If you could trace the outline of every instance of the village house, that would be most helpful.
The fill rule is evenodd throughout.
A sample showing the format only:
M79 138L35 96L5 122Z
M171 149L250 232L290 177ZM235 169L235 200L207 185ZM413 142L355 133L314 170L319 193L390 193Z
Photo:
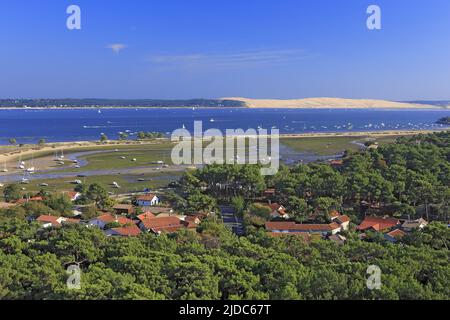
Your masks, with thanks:
M400 225L400 221L398 219L386 217L367 216L364 219L361 223L357 228L357 230L362 231L370 230L382 232L387 231L399 225Z
M157 205L160 203L160 199L154 194L148 194L146 195L140 196L136 198L136 202L138 206L143 207L148 207Z
M74 191L67 191L65 192L62 193L68 195L68 196L73 203L75 201L82 197L81 193Z
M420 230L424 228L428 225L428 222L422 218L415 220L406 220L402 225L402 229L407 232L410 232L414 230L414 229L418 229Z
M183 220L178 217L174 216L169 216L165 217L152 217L146 218L140 221L139 226L142 230L148 232L152 232L156 234L169 233L173 233L183 228L190 229L196 229L198 225L194 222L187 221Z
M341 231L341 226L334 222L327 224L300 224L293 222L277 222L274 221L270 222L266 222L265 226L266 230L272 233L318 233L324 235L332 234L336 234Z
M40 223L41 223L42 227L45 228L56 227L60 227L64 225L65 224L75 224L80 223L80 220L76 219L67 218L63 217L59 217L47 215L41 215L35 220Z
M136 223L134 221L123 216L113 215L109 213L107 213L102 215L95 218L89 220L87 223L90 226L94 226L104 230L105 226L111 223L118 223L122 225L132 225Z
M271 211L270 215L272 219L279 218L285 219L289 219L289 215L286 212L286 211L285 207L277 203L270 203L268 204L263 204L263 206L268 207Z
M384 236L386 240L392 243L395 243L406 235L406 233L400 229L395 229L385 234Z
M113 208L113 209L115 212L115 213L120 215L123 214L128 215L134 213L134 209L133 205L129 204L116 204Z
M132 225L127 225L122 227L112 228L105 231L105 235L108 236L120 236L125 237L138 236L141 232L140 228L134 224Z
M330 214L331 220L341 226L341 231L346 231L349 229L350 219L347 215L342 215L336 211L335 211Z

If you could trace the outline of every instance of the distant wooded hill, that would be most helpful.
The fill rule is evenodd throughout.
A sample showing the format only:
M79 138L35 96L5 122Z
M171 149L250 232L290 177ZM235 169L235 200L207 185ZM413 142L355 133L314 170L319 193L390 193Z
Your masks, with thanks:
M240 101L233 100L211 99L170 100L148 99L135 99L131 100L119 99L0 99L0 107L201 107L245 107L245 103Z

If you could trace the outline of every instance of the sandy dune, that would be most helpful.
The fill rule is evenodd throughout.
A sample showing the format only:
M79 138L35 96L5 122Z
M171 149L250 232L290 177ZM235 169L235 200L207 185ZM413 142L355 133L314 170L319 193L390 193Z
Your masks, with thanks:
M294 108L317 109L325 108L342 109L350 108L359 109L381 108L400 109L409 109L413 108L430 109L439 109L439 107L429 105L406 103L397 102L382 100L356 99L326 98L317 98L295 99L288 100L266 99L254 99L235 97L225 98L222 99L241 101L245 103L250 108Z

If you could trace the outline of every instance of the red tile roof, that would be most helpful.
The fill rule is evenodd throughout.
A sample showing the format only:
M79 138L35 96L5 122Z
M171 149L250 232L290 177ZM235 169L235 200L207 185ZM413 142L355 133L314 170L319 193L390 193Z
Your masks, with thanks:
M57 227L61 226L61 223L57 221L60 218L58 217L57 217L49 215L41 215L35 220L42 223L51 223L53 227L54 226Z
M80 223L80 220L71 218L58 217L49 215L41 215L35 220L42 223L51 223L54 227L58 227L62 225L63 224L75 224Z
M148 211L149 212L146 212L142 214L137 216L137 220L138 219L141 221L148 219L151 219L156 217L152 212Z
M346 215L341 215L343 216L339 216L334 220L339 222L341 223L350 222L350 218Z
M334 222L329 224L298 224L294 222L266 222L265 226L267 230L271 231L278 230L282 231L299 232L330 232L340 228L340 226Z
M399 220L392 218L375 217L371 216L367 216L357 228L359 230L363 231L371 228L377 231L385 230L393 227L399 224Z
M122 236L136 236L140 234L141 232L141 230L135 225L127 225L129 226L114 228L110 229Z
M116 216L109 213L105 214L104 214L93 219L97 219L105 223L109 223L116 222L117 219L117 222L123 225L129 224L130 225L134 224L134 221L123 216Z
M189 222L182 221L177 217L172 217L156 217L152 219L145 219L142 223L145 228L145 229L150 230L154 232L174 232L181 228L189 226Z
M399 229L394 229L396 230L390 231L387 235L393 238L401 238L407 234L403 231Z

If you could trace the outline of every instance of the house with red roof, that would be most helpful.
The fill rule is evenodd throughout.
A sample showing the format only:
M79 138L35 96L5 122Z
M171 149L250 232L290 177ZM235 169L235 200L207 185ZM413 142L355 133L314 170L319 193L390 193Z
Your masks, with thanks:
M390 242L393 243L394 243L403 238L406 234L405 232L400 229L395 229L385 234L385 239Z
M166 216L162 217L156 217L142 220L139 224L139 227L144 231L148 232L152 232L156 234L167 233L172 233L177 231L183 228L192 229L196 229L198 225L193 222L183 220L178 217L174 216Z
M113 228L109 229L105 231L105 235L110 236L118 236L127 237L138 236L141 232L140 228L134 224L132 225L126 225L121 227Z
M79 221L81 220L62 217L58 217L49 215L41 215L35 220L40 223L41 223L42 227L45 228L56 227L60 227L64 225L65 224L77 224L81 222Z
M400 221L398 219L386 217L367 216L364 219L361 223L357 228L357 230L362 231L370 230L379 231L386 231L395 227L399 225Z
M106 213L102 215L92 219L87 222L88 225L97 227L101 229L104 229L106 225L110 224L111 223L118 223L122 225L122 226L127 225L132 225L136 223L132 220L124 216L114 215L110 213Z
M137 216L137 219L142 222L143 221L149 219L155 218L156 216L156 215L149 211L147 212L146 212Z
M82 196L81 193L74 191L67 191L65 192L62 193L68 195L68 196L72 202L77 200Z
M267 204L262 204L267 207L271 210L271 215L270 213L271 218L278 218L289 219L289 215L286 212L286 211L285 207L277 203L271 203Z
M291 221L287 222L279 222L273 221L271 222L266 222L265 228L268 232L275 233L318 233L324 235L332 234L336 234L341 231L341 226L334 222L327 224L300 224Z

